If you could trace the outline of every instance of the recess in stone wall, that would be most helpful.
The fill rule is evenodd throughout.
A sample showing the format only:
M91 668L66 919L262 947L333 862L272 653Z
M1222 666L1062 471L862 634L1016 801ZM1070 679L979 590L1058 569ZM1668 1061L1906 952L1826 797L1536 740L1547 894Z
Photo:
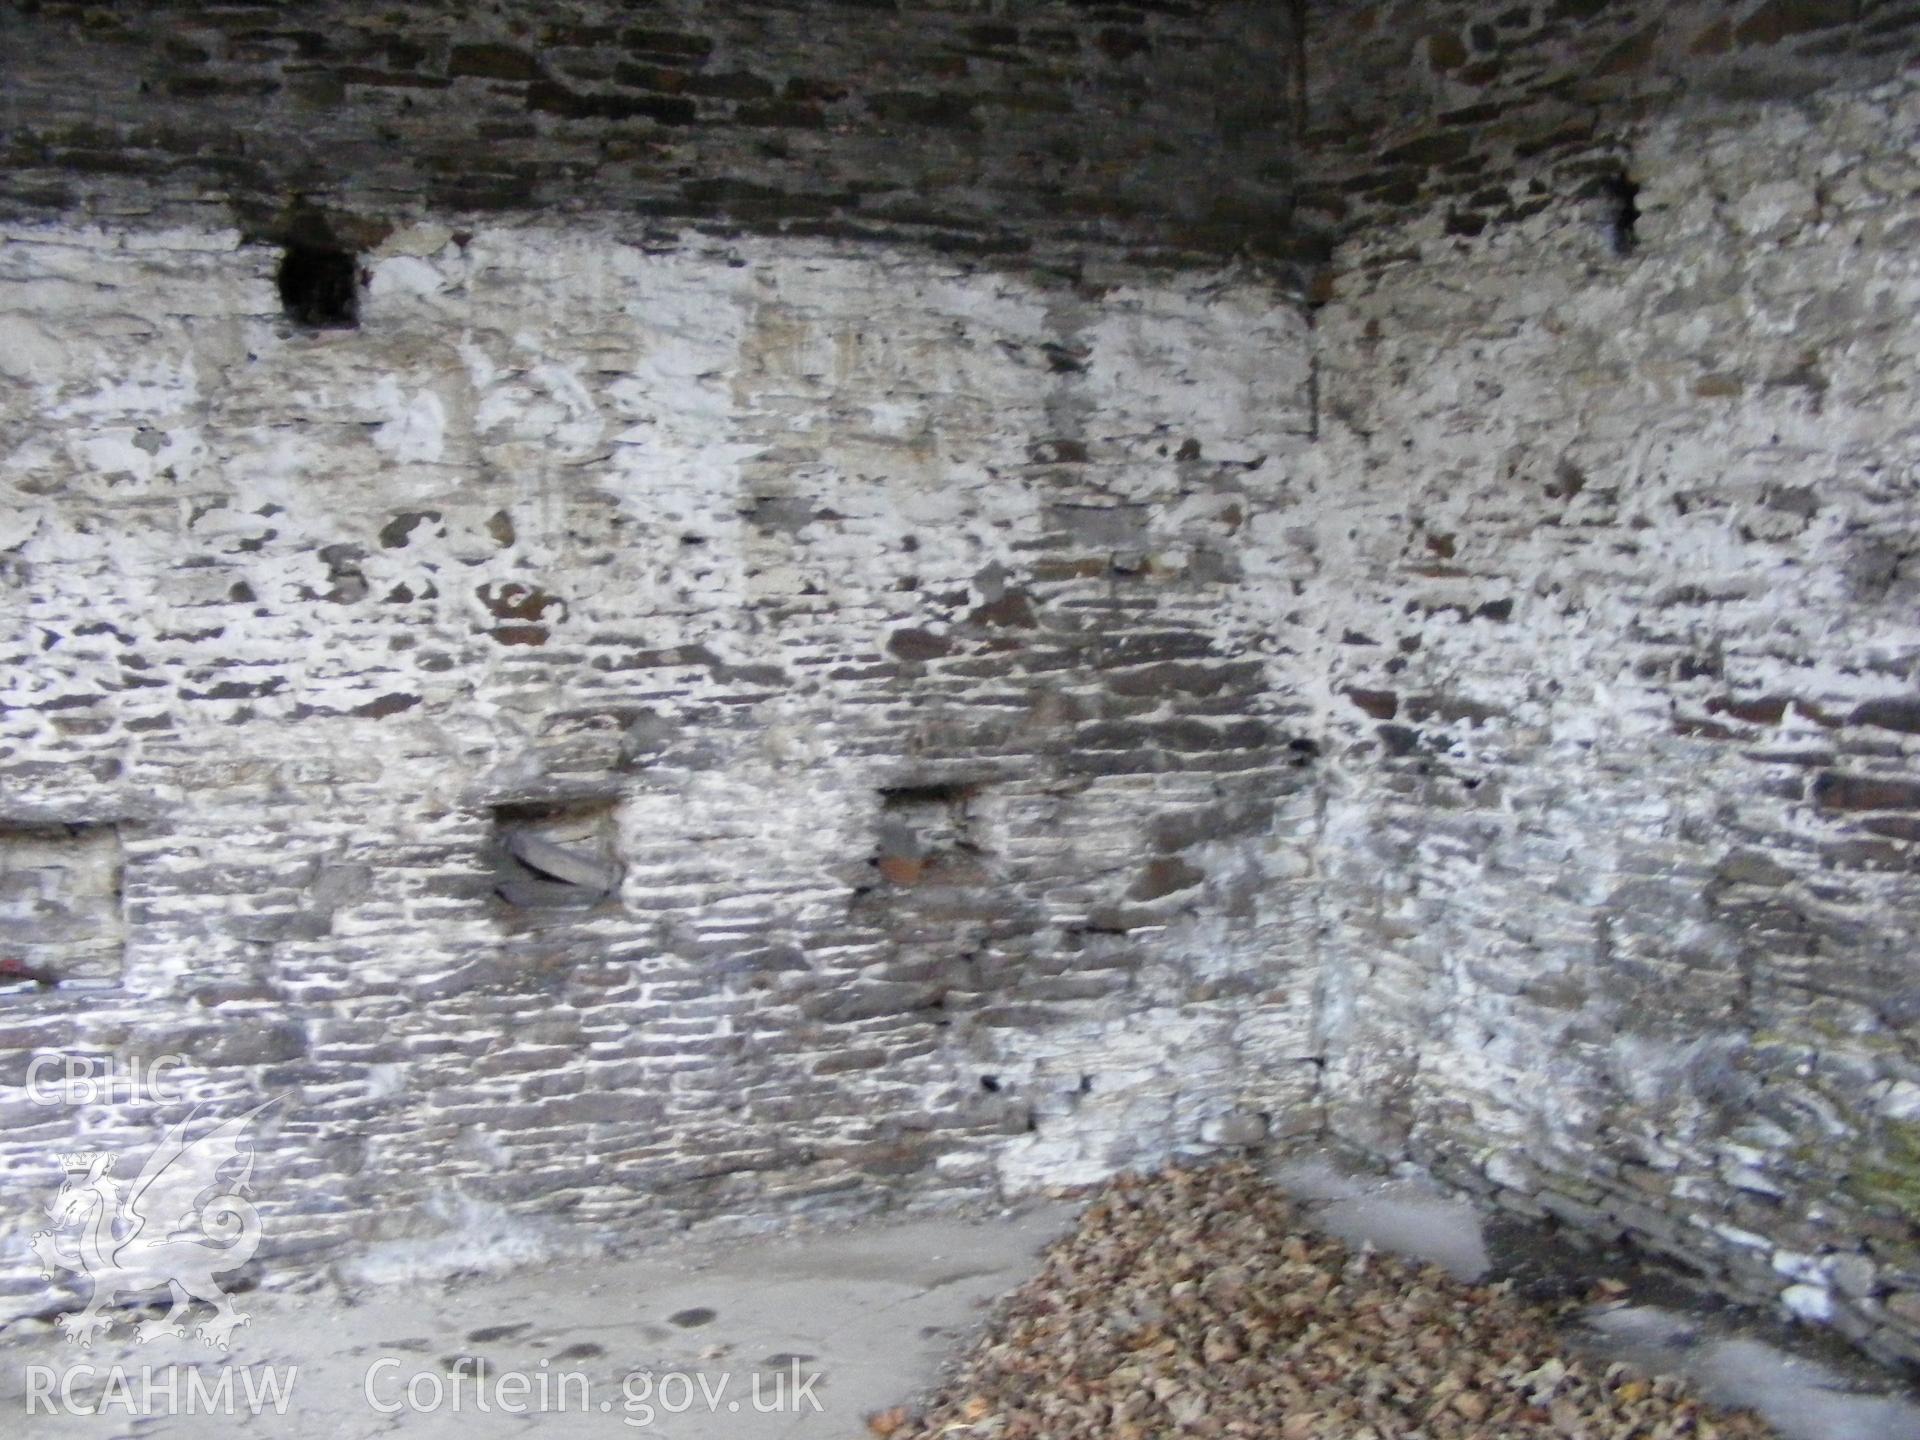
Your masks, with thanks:
M298 213L290 223L288 239L276 272L276 285L286 316L297 324L308 329L346 329L358 327L359 263L357 256L340 242L324 218L311 213Z
M1616 254L1623 256L1632 254L1638 243L1636 226L1641 213L1637 202L1640 186L1624 170L1606 178L1603 182L1603 192L1609 204L1608 224L1611 243Z
M972 832L969 804L977 787L969 784L948 782L884 788L881 792L882 810L875 863L887 881L899 886L929 883L962 884L984 879L980 846Z
M505 907L514 912L588 912L616 899L623 868L618 855L615 799L605 797L574 801L505 803L493 806L495 895Z
M110 824L0 823L0 987L48 987L73 982L112 983L120 978L124 959L125 928L122 901L123 856L118 834Z

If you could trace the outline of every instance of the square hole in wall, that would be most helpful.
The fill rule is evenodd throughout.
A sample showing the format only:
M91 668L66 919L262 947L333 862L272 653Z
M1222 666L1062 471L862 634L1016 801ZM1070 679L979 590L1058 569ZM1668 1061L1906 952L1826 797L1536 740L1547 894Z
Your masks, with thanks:
M351 329L359 327L359 266L355 254L331 244L292 244L287 247L276 271L276 285L287 317L306 329Z
M615 801L609 797L567 802L515 802L493 806L495 897L513 912L586 912L616 900L623 871L618 851Z
M0 824L0 987L42 987L73 982L113 983L122 975L126 937L122 890L123 856L118 834L111 825L71 824Z
M939 782L891 787L881 790L877 853L874 862L884 878L896 886L926 883L971 884L986 878L970 805L980 787L969 782Z

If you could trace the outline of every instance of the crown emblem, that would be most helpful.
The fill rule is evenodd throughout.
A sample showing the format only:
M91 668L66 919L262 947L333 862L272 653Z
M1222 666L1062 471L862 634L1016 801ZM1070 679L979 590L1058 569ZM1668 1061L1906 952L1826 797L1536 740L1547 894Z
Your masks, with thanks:
M61 1152L58 1156L59 1162L63 1170L72 1174L84 1174L89 1172L94 1162L105 1152L97 1151L78 1151L76 1152Z

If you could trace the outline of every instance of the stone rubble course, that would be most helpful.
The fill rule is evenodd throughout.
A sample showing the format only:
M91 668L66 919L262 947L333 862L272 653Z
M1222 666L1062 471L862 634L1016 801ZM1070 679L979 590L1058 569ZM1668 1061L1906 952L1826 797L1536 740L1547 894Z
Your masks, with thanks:
M1517 1300L1506 1284L1476 1285L1454 1280L1442 1269L1359 1248L1304 1229L1296 1205L1243 1162L1119 1177L1101 1190L1074 1232L1052 1246L1041 1271L1008 1298L962 1367L921 1411L901 1406L869 1417L869 1430L886 1440L963 1440L1140 1440L1168 1435L1257 1436L1264 1440L1533 1440L1759 1440L1774 1433L1749 1412L1713 1412L1671 1378L1647 1378L1618 1363L1600 1368L1567 1354L1548 1310Z

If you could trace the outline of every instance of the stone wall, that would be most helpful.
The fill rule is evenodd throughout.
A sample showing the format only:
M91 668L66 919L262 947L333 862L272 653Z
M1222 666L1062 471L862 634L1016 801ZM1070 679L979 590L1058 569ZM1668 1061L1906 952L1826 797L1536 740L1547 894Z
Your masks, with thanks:
M1651 1246L1744 1295L1835 1326L1886 1358L1920 1359L1920 976L1914 962L1920 904L1919 433L1914 426L1920 86L1860 80L1799 99L1682 98L1614 130L1638 188L1633 246L1620 246L1606 199L1560 183L1550 154L1515 175L1542 203L1487 227L1460 226L1458 200L1435 192L1341 247L1315 319L1323 428L1314 452L1333 686L1345 699L1329 770L1323 855L1334 922L1322 951L1332 1132L1379 1154L1415 1159L1517 1211Z
M1267 498L1311 441L1305 320L1275 292L1226 273L1070 286L816 240L640 244L613 227L403 228L367 257L358 328L303 329L281 314L277 252L226 232L20 225L0 248L6 655L0 717L0 881L19 958L0 1030L9 1305L49 1303L24 1241L59 1182L59 1151L145 1147L195 1099L224 1114L274 1094L255 1178L270 1261L437 1245L447 1265L528 1244L522 1216L636 1240L664 1225L1092 1178L1251 1123L1313 1129L1314 715L1287 624L1274 623ZM25 1089L35 1055L185 1056L158 1106L124 1094L46 1105Z
M1396 0L1387 4L1316 3L1308 19L1300 219L1303 228L1328 227L1348 240L1341 266L1406 258L1432 239L1475 237L1582 200L1590 203L1620 247L1630 247L1640 163L1634 149L1648 121L1677 107L1714 103L1740 110L1816 93L1827 85L1896 76L1920 37L1920 11L1910 5L1842 0L1668 0Z
M12 616L0 720L0 914L9 922L0 1187L19 1217L51 1193L58 1150L142 1144L183 1102L40 1105L21 1086L35 1054L187 1055L176 1083L225 1112L279 1094L261 1150L268 1260L398 1253L454 1265L580 1236L1025 1189L1265 1135L1321 1132L1591 1234L1625 1236L1896 1359L1920 1359L1920 992L1912 973L1920 806L1914 387L1919 88L1896 69L1918 18L1901 6L1460 4L873 7L832 37L778 4L470 17L174 7L169 31L115 7L25 6L9 109L0 282L0 568ZM17 1246L0 1278L18 1308L50 1300ZM1322 227L1340 246L1310 286L1291 268Z
M331 212L344 237L364 245L392 223L429 216L602 210L657 220L663 237L689 222L715 234L746 230L907 240L946 249L1075 263L1088 249L1202 257L1292 255L1295 31L1290 7L1253 0L1175 0L1089 5L1066 0L809 0L686 0L372 6L343 0L263 4L112 4L30 0L9 7L5 88L0 99L0 215L192 213L197 224L283 239L294 198Z

